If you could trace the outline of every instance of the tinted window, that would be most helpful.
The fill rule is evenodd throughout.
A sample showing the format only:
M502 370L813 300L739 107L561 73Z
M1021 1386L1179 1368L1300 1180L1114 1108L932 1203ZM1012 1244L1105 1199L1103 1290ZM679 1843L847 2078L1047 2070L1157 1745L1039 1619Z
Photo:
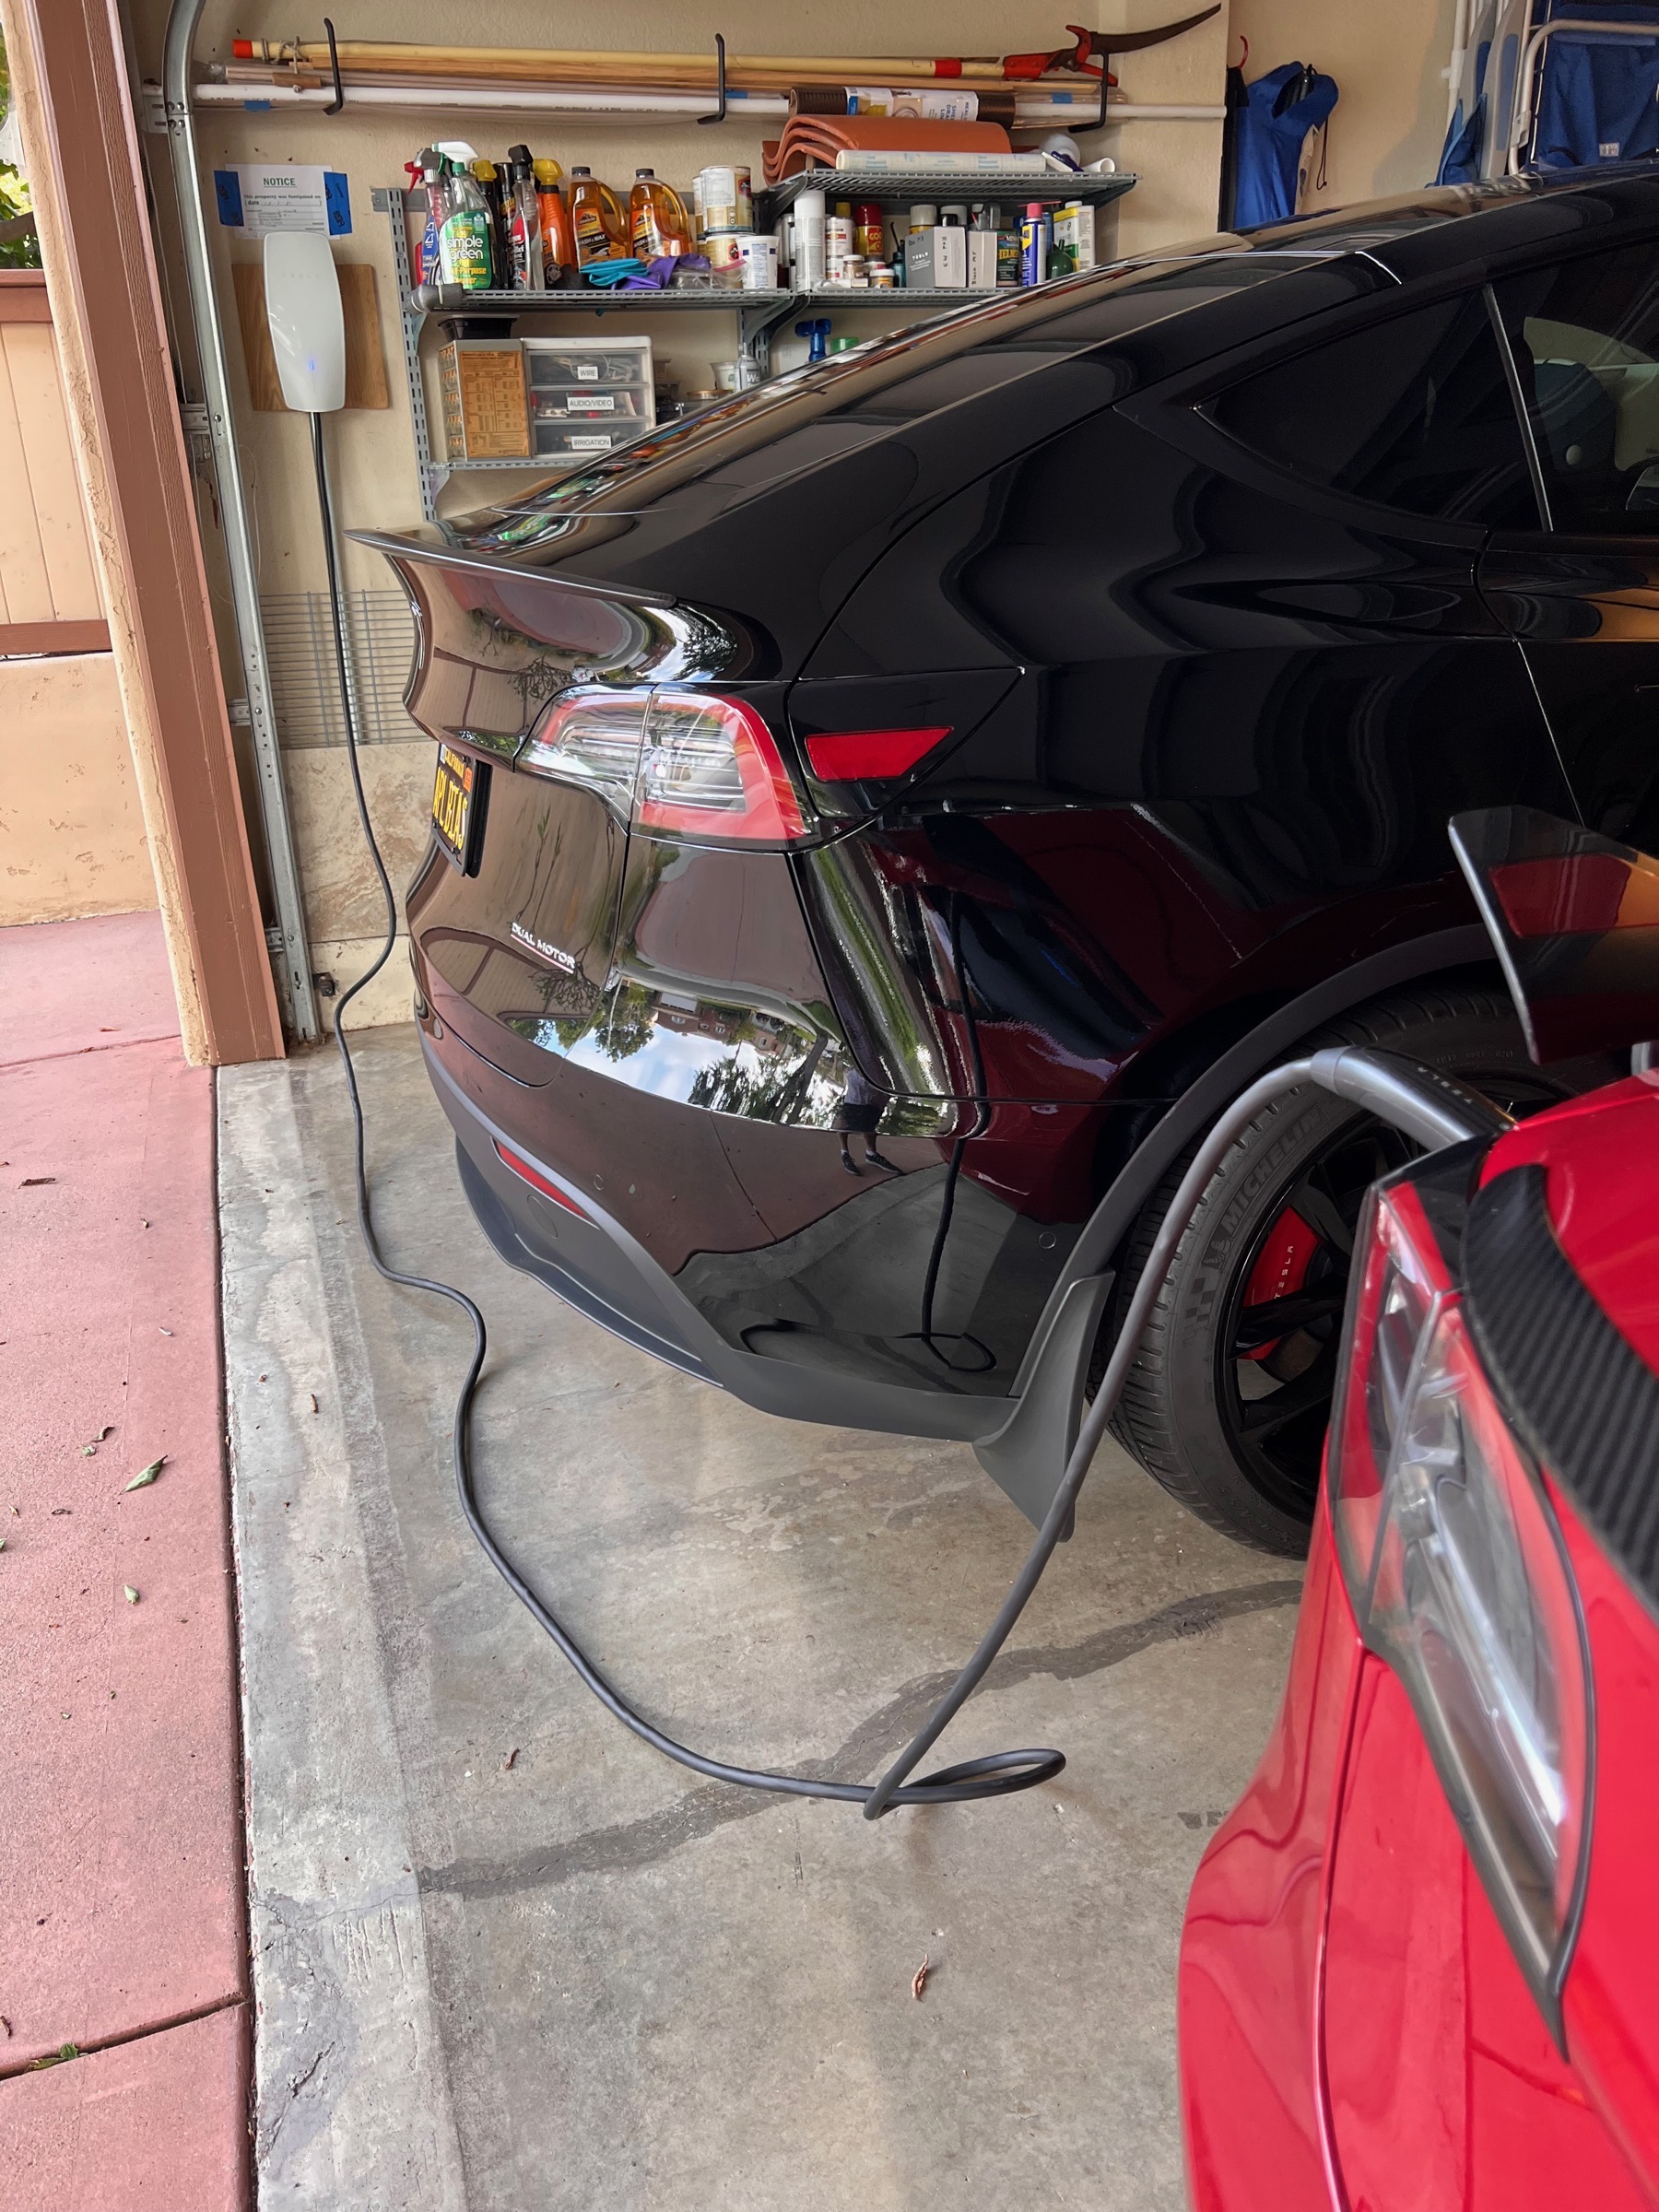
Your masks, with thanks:
M1481 294L1472 293L1391 319L1277 364L1222 393L1207 409L1223 428L1275 463L1317 484L1412 513L1484 526L1536 527L1537 519L1524 445L1497 343Z
M1569 533L1659 535L1659 247L1647 243L1580 259L1504 282L1496 290L1529 406L1554 529Z

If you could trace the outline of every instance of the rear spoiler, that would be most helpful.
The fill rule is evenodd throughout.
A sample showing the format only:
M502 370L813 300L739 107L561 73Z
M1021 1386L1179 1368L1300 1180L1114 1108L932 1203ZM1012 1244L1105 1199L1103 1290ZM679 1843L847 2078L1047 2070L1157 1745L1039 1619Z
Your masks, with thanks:
M1659 1037L1659 860L1580 826L1531 808L1512 806L1460 813L1449 825L1453 849L1476 898L1522 1020L1530 1054L1540 1065L1589 1052L1645 1045Z
M514 560L509 549L496 555L447 547L414 535L367 530L350 530L345 534L354 541L382 553L394 561L410 560L457 570L485 571L493 574L531 577L553 590L575 593L632 606L668 608L681 604L673 595L646 588L567 575L562 571Z

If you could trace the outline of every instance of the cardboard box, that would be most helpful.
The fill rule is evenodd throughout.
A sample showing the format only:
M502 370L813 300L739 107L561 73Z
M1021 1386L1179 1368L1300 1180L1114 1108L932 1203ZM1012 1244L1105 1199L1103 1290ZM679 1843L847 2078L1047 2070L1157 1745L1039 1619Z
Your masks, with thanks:
M910 233L905 241L905 289L966 289L968 281L967 241L970 234L960 228L941 226Z
M971 230L968 234L968 288L971 290L994 290L997 280L998 237L994 230Z
M453 340L442 348L439 356L444 421L445 456L449 461L531 457L532 448L522 349L517 340Z
M1056 211L1053 218L1053 233L1050 262L1050 275L1055 276L1090 270L1096 266L1095 229L1096 211L1092 206L1074 205Z

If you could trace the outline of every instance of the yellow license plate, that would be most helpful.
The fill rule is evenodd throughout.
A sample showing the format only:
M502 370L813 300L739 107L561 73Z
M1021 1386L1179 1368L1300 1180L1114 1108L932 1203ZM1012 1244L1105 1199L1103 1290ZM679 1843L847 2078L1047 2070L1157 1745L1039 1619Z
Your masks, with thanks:
M440 744L431 812L437 840L450 860L465 873L475 872L477 862L477 848L482 825L482 787L487 771L483 764L447 746Z

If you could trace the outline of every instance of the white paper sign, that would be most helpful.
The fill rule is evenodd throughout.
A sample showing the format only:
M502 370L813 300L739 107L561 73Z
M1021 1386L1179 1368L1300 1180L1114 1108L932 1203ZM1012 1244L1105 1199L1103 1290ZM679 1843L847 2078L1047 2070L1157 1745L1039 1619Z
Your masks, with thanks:
M253 163L214 171L214 181L220 225L238 229L249 239L275 232L311 231L337 237L351 232L351 221L347 175L317 165L267 165Z

